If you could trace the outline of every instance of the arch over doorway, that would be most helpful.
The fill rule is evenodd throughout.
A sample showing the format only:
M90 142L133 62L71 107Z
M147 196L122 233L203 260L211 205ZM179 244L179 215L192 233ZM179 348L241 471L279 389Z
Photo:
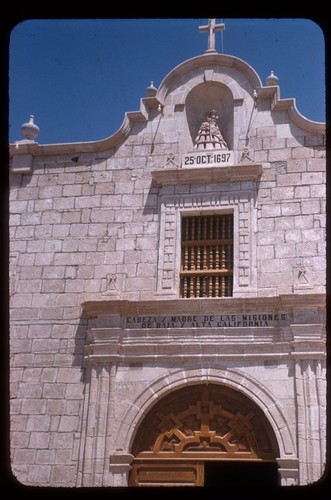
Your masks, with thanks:
M130 453L136 433L145 417L157 401L173 391L189 385L204 383L216 383L236 390L246 396L260 407L272 427L278 443L281 459L291 459L296 457L296 451L295 440L287 424L287 420L280 403L261 382L244 372L236 368L221 368L217 369L209 368L208 370L198 369L176 370L158 377L143 390L129 406L121 421L115 444L115 449L123 453Z
M251 400L237 390L215 383L200 383L180 388L168 394L156 403L145 416L139 427L134 439L131 452L134 457L129 484L133 486L167 486L189 485L203 486L205 482L205 470L211 471L209 464L219 462L250 462L275 463L279 453L277 441L271 426L261 409Z

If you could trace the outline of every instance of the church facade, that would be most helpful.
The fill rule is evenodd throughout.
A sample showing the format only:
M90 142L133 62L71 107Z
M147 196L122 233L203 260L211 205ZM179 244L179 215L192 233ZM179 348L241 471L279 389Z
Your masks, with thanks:
M37 486L202 486L230 477L233 464L258 483L268 477L271 483L284 486L313 484L323 476L326 452L325 235L325 125L305 119L296 108L294 99L281 99L277 77L271 72L264 86L254 69L240 58L215 52L214 43L215 22L209 21L208 51L175 67L156 88L151 84L137 111L127 113L120 129L112 136L97 142L40 145L36 140L38 130L32 119L22 129L26 137L10 146L10 300L11 470L21 484Z

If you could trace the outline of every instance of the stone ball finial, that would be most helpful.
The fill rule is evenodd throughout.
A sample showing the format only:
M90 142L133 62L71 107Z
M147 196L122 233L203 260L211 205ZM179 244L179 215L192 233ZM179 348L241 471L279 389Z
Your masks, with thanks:
M30 115L29 122L25 123L21 126L21 131L25 139L32 140L36 139L38 137L40 130L38 126L34 123L34 115Z
M267 77L266 81L266 85L269 86L273 86L278 85L279 80L278 78L274 73L274 71L271 71L270 75Z
M157 89L154 85L154 83L152 80L149 87L147 87L146 92L147 97L154 97L156 95Z

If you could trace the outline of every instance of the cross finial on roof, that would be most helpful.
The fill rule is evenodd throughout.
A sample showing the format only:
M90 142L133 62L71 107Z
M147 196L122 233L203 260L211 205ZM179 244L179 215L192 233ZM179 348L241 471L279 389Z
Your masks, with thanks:
M218 31L223 31L225 28L225 24L221 23L220 24L216 24L216 19L213 18L208 20L208 25L206 26L200 26L199 29L200 32L208 32L208 49L205 51L208 53L212 52L216 52L215 45L215 32Z

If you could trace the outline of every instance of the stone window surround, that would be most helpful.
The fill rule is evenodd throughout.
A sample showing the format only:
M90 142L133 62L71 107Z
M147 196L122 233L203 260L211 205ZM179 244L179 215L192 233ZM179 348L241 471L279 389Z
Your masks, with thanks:
M242 191L239 186L228 191L224 183L222 191L203 193L205 194L169 195L165 194L160 196L160 237L157 284L157 295L179 297L179 286L181 239L181 221L182 215L205 215L213 213L234 213L234 240L233 244L234 254L233 285L233 297L241 297L257 295L256 262L256 244L255 239L257 223L257 210L255 206L255 185L249 190Z

